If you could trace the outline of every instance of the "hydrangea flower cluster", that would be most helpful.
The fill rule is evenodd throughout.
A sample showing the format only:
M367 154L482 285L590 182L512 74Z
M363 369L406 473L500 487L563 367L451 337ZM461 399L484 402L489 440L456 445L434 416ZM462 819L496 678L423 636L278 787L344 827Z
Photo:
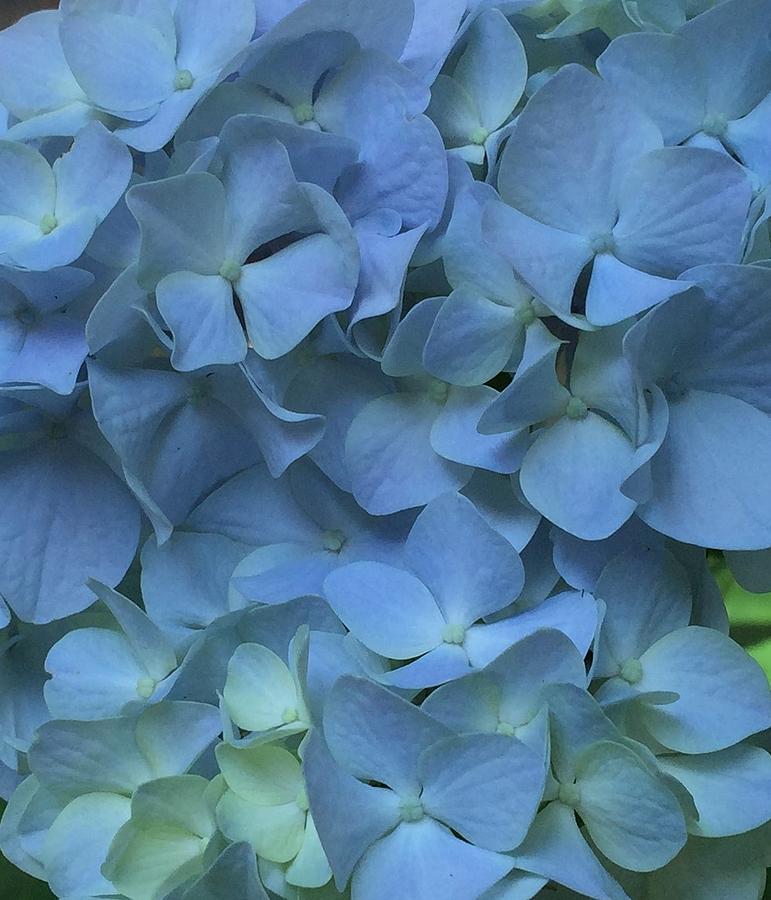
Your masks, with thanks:
M1 852L64 900L393 900L516 900L581 897L609 900L759 900L771 851L771 697L763 671L732 639L706 550L722 550L743 585L771 589L771 3L757 0L64 0L0 32L0 794L9 801L0 825Z

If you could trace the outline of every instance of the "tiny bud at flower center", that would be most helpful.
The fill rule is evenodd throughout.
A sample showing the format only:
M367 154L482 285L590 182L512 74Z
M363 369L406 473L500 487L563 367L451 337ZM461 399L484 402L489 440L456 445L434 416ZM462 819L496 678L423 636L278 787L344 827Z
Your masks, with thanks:
M194 85L194 76L188 69L177 70L174 80L174 90L181 91L189 90Z
M421 820L425 814L423 806L420 800L416 798L402 801L400 805L400 812L402 820L406 822L416 822Z
M727 128L727 120L725 116L718 114L708 114L703 120L701 130L706 134L713 137L720 138L724 136Z
M219 273L221 277L232 283L236 282L240 279L242 272L242 266L237 261L228 259L223 262L220 268Z
M442 638L445 643L459 645L464 642L466 634L466 630L464 626L459 624L447 624L443 630L442 634Z
M53 214L47 213L42 217L40 224L40 229L43 235L47 235L54 231L58 226L58 220Z
M601 233L592 237L590 242L592 251L595 254L609 253L613 252L615 245L613 234L609 233Z
M340 553L346 542L346 537L340 530L332 529L324 532L323 537L323 545L326 550L335 553Z
M588 414L588 408L584 401L577 397L571 397L566 408L566 414L568 418L575 420L583 420Z
M435 380L429 388L429 395L432 400L437 403L445 403L448 397L449 391L449 385L445 382Z
M282 714L282 724L290 724L297 721L299 717L298 711L294 708L286 708Z
M489 131L482 127L480 127L473 130L469 136L470 143L477 145L483 145L489 136Z
M566 805L574 807L580 803L580 789L576 783L566 784L560 784L558 795L559 801Z
M510 723L505 721L499 721L496 730L497 733L506 736L512 736L515 734L515 730L514 726Z
M631 658L624 663L620 670L620 677L624 680L633 685L638 683L643 678L643 670L640 660L635 658Z
M149 676L141 679L137 682L136 691L139 697L143 699L149 699L155 691L156 684Z
M518 317L520 322L525 326L527 326L535 322L538 317L532 302L530 302L518 311Z
M296 122L301 125L313 121L315 117L313 106L309 103L304 103L297 106L293 109L293 114Z

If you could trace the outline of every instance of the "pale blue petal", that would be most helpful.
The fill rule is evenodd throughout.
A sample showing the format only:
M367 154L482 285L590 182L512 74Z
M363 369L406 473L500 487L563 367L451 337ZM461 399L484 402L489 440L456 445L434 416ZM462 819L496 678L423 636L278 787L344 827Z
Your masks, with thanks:
M176 64L178 69L186 69L200 74L218 73L248 45L253 36L256 24L256 13L254 4L249 0L178 0L174 12L177 40ZM219 24L216 29L212 29L211 22L216 19Z
M626 264L612 254L602 253L595 258L586 299L586 318L593 325L613 325L689 288L689 284L647 273Z
M235 287L243 306L248 333L257 353L268 359L275 359L292 349L327 315L348 308L353 298L356 277L345 248L341 248L329 235L317 234L303 239L262 261L245 266Z
M469 673L471 669L467 655L462 647L454 644L442 643L408 664L371 676L379 683L393 687L415 690L430 687L457 679Z
M367 849L399 821L398 798L392 791L363 784L344 771L337 765L319 732L313 731L305 747L303 762L307 788L314 819L322 845L330 862L338 888L343 890L356 864ZM341 804L349 814L342 820L340 816Z
M602 81L579 65L567 65L530 99L502 155L497 184L503 200L526 215L547 225L589 237L612 230L616 217L616 192L626 172L634 168L643 152L662 146L659 129L632 105L623 101ZM582 127L577 131L572 124L581 119Z
M363 49L380 51L386 56L398 59L403 51L413 25L414 7L408 0L395 0L389 3L376 3L363 5L357 0L338 0L333 5L326 0L313 0L294 12L295 3L290 7L290 0L278 0L283 6L282 14L287 17L271 31L271 38L276 41L286 41L316 31L320 32L339 31L341 23L345 23L344 30L355 37ZM277 0L269 0L273 6Z
M91 391L97 423L120 457L126 472L133 477L140 490L175 524L182 522L196 503L218 483L259 460L261 456L247 423L213 394L217 392L232 400L246 390L257 410L260 405L239 371L214 370L208 379L204 373L196 377L164 371L134 369L112 370L91 360L89 368Z
M743 401L723 395L691 390L682 399L669 403L669 426L664 443L650 462L654 495L637 510L640 517L653 528L684 542L724 549L763 549L771 545L771 457L762 450L771 443L771 418ZM711 484L711 490L704 491L704 484Z
M141 700L138 688L140 681L148 678L148 672L137 658L125 637L118 632L100 628L79 628L66 635L53 646L46 659L46 671L53 677L44 685L44 693L49 710L54 718L86 720L120 716L127 704Z
M515 108L524 90L527 77L527 61L524 48L518 34L498 9L491 9L482 12L467 32L468 44L454 70L453 76L468 92L475 102L480 113L480 123L489 133L502 125Z
M201 274L217 274L225 255L224 236L225 193L222 184L209 173L191 173L157 182L137 185L130 189L125 200L140 226L141 244L138 280L142 286L152 290L165 275L180 271L192 271Z
M771 818L771 754L759 747L740 745L714 753L694 756L670 755L659 757L657 761L662 771L679 780L694 798L699 816L699 820L689 823L689 832L706 837L721 837L745 832L760 826Z
M114 133L130 147L144 153L151 153L162 150L174 136L177 130L199 101L216 82L216 75L209 75L195 80L192 89L185 91L173 91L170 97L162 102L152 117L137 124L132 123L116 129Z
M59 266L65 266L79 259L85 250L98 224L98 217L92 212L86 210L56 228L49 234L43 235L38 227L34 238L30 235L17 245L9 247L8 256L14 265L38 271L47 271Z
M409 38L399 60L411 70L424 79L430 79L432 73L437 72L451 48L461 20L466 10L466 3L462 0L425 0L416 5Z
M687 572L667 550L634 547L615 557L602 571L594 588L594 594L606 604L606 610L602 625L600 646L594 672L595 677L615 676L628 660L637 659L660 638L672 631L687 626L690 621L692 605L691 587Z
M595 413L591 412L582 420L560 419L556 424L541 431L526 455L520 471L520 482L526 498L541 513L560 528L584 539L593 540L606 538L620 527L633 513L636 503L621 493L621 486L634 470L634 447L618 427Z
M496 882L513 867L509 857L475 847L454 837L449 830L431 819L425 818L416 823L403 822L389 835L377 842L362 859L354 873L352 884L352 900L388 900L399 893L406 881L409 885L412 900L432 900L439 896L447 900L461 900L478 895Z
M474 290L461 288L454 291L440 307L425 346L423 360L426 370L437 377L452 384L469 386L484 384L504 369L511 356L516 340L523 328L514 309L494 302Z
M553 628L564 632L575 645L581 655L585 655L594 640L599 623L597 602L591 594L583 591L566 591L545 600L537 606L522 613L488 625L479 625L469 629L464 646L474 667L483 667L518 641L542 628Z
M241 900L269 900L260 880L255 853L251 846L243 842L227 846L204 874L178 896L175 892L169 895L169 900L222 900L232 893L234 885L238 885Z
M234 541L255 546L284 542L312 542L318 533L318 526L300 507L292 494L289 479L273 479L264 465L257 465L249 468L230 479L208 495L190 515L189 524L195 531L217 533L228 537Z
M92 122L77 134L70 150L56 161L53 166L57 190L55 216L62 223L74 219L85 210L93 212L100 223L115 206L128 186L133 166L131 154L122 142L109 133L100 122Z
M228 597L228 584L234 569L247 552L247 548L223 535L176 532L167 542L160 546L152 535L144 544L141 554L142 571L141 576L142 596L147 614L172 640L177 647L186 645L213 621L229 612Z
M423 787L421 801L428 813L474 844L489 850L510 850L522 842L535 816L542 794L545 776L543 759L519 741L502 735L465 735L449 738L434 745L423 753L419 762Z
M431 297L423 300L412 307L397 325L384 350L382 360L382 368L385 373L392 376L406 376L424 373L424 349L440 312L447 301L441 297Z
M84 94L72 75L62 52L58 31L59 17L54 10L45 10L26 15L13 25L3 30L0 39L0 102L22 121L39 113L65 106L70 102L85 100Z
M504 474L509 474L518 470L531 441L530 435L526 432L495 434L480 434L477 427L482 417L500 394L486 384L471 387L452 387L445 403L431 429L431 444L435 451L445 458L452 461Z
M344 770L362 780L372 780L384 783L403 796L417 795L419 788L418 762L422 752L437 741L450 735L449 730L424 712L382 687L360 678L344 676L338 680L329 693L324 712L324 733L332 755Z
M771 61L768 57L768 33L771 28L771 11L762 0L746 0L726 5L719 4L687 22L680 31L687 48L686 52L690 61L697 60L705 66L707 79L707 112L716 111L730 119L738 118L751 110L768 92L771 75ZM700 54L700 49L708 43L712 51L706 57Z
M376 317L390 313L397 308L401 299L402 286L407 274L407 268L419 241L425 232L425 226L420 226L403 233L391 234L391 228L381 225L382 231L363 227L367 220L361 220L353 227L358 240L361 259L361 270L355 296L349 312L349 324L347 333L367 355L377 358L383 353L382 336L372 337L370 333L379 323Z
M432 501L417 518L405 545L405 562L430 589L447 622L467 626L515 601L524 582L524 572L520 558L509 542L486 522L468 499L458 494L449 493Z
M321 357L314 363L301 369L288 388L285 401L291 408L311 410L325 417L324 435L309 454L318 467L342 490L351 491L350 477L345 464L345 438L351 423L360 410L369 402L392 391L392 381L383 376L379 369L356 359L339 357Z
M612 231L617 255L626 264L660 276L677 278L685 269L704 263L735 263L741 259L741 244L752 193L751 184L740 166L726 155L697 148L662 148L642 157L619 185L619 218Z
M336 554L323 549L317 550L304 545L277 544L259 548L241 561L233 574L233 588L249 602L270 603L282 603L300 596L322 596L324 580L337 563Z
M92 102L107 110L118 113L144 110L165 99L174 92L174 80L177 69L174 59L174 50L159 31L141 18L91 10L83 14L73 13L62 17L59 31L65 56L78 82Z
M603 78L622 96L638 104L660 126L667 144L678 144L699 129L707 111L707 79L704 55L700 51L695 58L690 54L680 36L648 33L625 34L615 39L598 59L597 68Z
M346 460L350 471L354 495L359 503L372 515L381 515L422 505L443 493L460 488L468 481L472 473L470 467L445 460L434 451L430 443L430 430L441 408L433 400L421 394L399 394L380 398L369 403L353 421L346 439Z
M431 86L431 101L426 113L438 128L447 146L451 148L464 147L472 142L472 135L480 131L481 125L478 107L469 93L460 82L447 75L440 74Z
M74 800L63 809L46 834L43 850L43 858L47 879L52 890L62 897L75 897L106 894L113 890L113 885L101 874L100 867L106 858L110 843L118 830L130 817L130 800L125 797L107 793L92 793Z
M617 864L632 871L650 871L660 868L671 860L685 844L687 836L684 817L676 797L630 748L611 741L600 741L588 749L579 760L576 773L580 797L577 810L594 842L604 855Z
M522 501L511 488L511 481L504 476L478 469L462 493L472 500L478 511L496 531L502 534L520 553L529 544L535 533L541 519L540 515Z
M171 330L174 338L174 349L170 360L177 370L189 371L213 364L227 364L242 361L247 354L247 343L234 307L232 286L227 280L217 275L201 275L190 272L176 272L164 277L156 287L156 300L159 311Z
M33 148L26 145L3 140L0 144L0 217L9 217L20 218L34 225L38 226L44 216L53 214L56 200L56 186L52 170L45 158Z
M699 314L706 323L698 351L687 354L678 376L683 383L706 391L727 394L749 403L767 413L771 413L771 401L768 386L770 377L766 348L771 337L771 271L764 266L709 265L690 270L684 277L700 286L706 296ZM676 311L687 321L690 317L688 311L684 308ZM652 341L658 337L651 334Z
M534 322L526 331L524 354L515 376L510 385L502 391L498 399L489 407L479 425L479 430L483 434L522 430L563 413L570 398L570 394L557 378L556 363L561 343L541 322Z
M591 259L593 254L588 240L582 236L544 223L502 203L495 202L486 207L483 214L482 231L486 240L515 270L526 284L558 315L569 316L574 288L582 269Z
M376 653L394 659L410 659L437 647L442 641L442 632L447 622L430 592L417 578L404 571L377 562L356 562L330 573L324 584L324 593L334 611L359 640Z
M33 450L4 453L0 491L0 570L0 592L21 619L41 623L64 617L93 603L93 596L85 584L85 576L90 575L110 584L116 584L124 575L135 553L139 532L138 508L124 486L107 466L82 447L66 439L45 441Z
M536 818L532 829L513 857L515 866L540 874L577 891L579 895L597 900L628 900L627 895L597 860L584 839L575 820L574 811L559 802L549 803Z
M771 700L765 675L759 665L728 637L711 629L692 626L667 634L641 656L643 678L633 687L640 692L651 691L675 692L680 696L674 702L659 706L647 705L642 713L646 728L660 742L674 750L689 753L704 753L723 749L750 735L768 728L771 723Z

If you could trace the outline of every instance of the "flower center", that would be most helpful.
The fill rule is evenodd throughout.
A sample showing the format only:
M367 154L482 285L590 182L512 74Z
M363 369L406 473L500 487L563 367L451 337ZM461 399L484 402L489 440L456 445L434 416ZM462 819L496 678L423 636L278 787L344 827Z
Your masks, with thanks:
M490 132L483 127L478 127L469 134L470 143L477 145L483 145L489 136Z
M332 529L324 532L322 537L323 541L323 545L326 550L335 553L340 553L346 542L346 537L343 532L337 529Z
M242 274L242 265L235 260L227 259L222 264L219 271L219 275L226 280L232 283L238 282Z
M500 720L495 731L499 734L506 736L514 736L515 732L514 726L510 723L506 721Z
M297 721L299 719L299 715L296 708L288 707L283 711L281 719L283 724L290 724Z
M176 91L182 91L189 90L194 85L194 77L191 71L186 69L177 70L174 80L174 87Z
M640 660L636 658L631 658L622 664L619 674L621 678L631 685L639 683L643 676L643 670Z
M718 114L707 114L703 120L701 130L706 134L713 137L720 138L724 136L727 126L727 120L725 116Z
M428 390L429 396L431 400L439 404L447 402L449 391L449 385L445 382L438 380L434 380L431 384Z
M55 215L48 213L43 216L40 222L40 229L43 235L47 235L54 231L58 226L58 221Z
M573 807L577 806L580 802L581 797L578 785L574 783L564 783L559 785L558 797L559 801L566 805Z
M611 253L615 247L614 236L609 232L605 232L594 235L590 240L591 249L594 254Z
M301 125L306 124L314 120L315 116L312 104L308 103L302 103L293 108L293 113L296 123Z
M532 301L520 308L517 314L520 322L525 326L527 326L535 322L538 317L533 304Z
M403 821L408 822L415 822L419 821L424 817L425 813L422 803L418 798L403 800L400 805L400 814Z
M585 419L588 414L588 407L584 401L577 397L571 397L566 407L565 413L567 417L573 420L580 420Z
M149 699L155 691L156 683L151 677L144 677L137 682L136 691L139 697L143 699Z
M442 638L444 642L449 644L460 645L464 642L466 634L466 629L463 625L457 624L449 624L444 627L442 634Z

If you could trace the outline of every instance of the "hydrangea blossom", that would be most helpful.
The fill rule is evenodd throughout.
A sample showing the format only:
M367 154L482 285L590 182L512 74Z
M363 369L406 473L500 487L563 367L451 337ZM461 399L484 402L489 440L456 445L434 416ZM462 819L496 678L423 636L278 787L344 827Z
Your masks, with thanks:
M733 639L712 567L720 554L748 591L771 591L771 201L771 6L762 0L65 0L0 32L0 798L0 852L63 900L392 900L527 900L531 898L758 900L771 858L771 695L764 672Z

